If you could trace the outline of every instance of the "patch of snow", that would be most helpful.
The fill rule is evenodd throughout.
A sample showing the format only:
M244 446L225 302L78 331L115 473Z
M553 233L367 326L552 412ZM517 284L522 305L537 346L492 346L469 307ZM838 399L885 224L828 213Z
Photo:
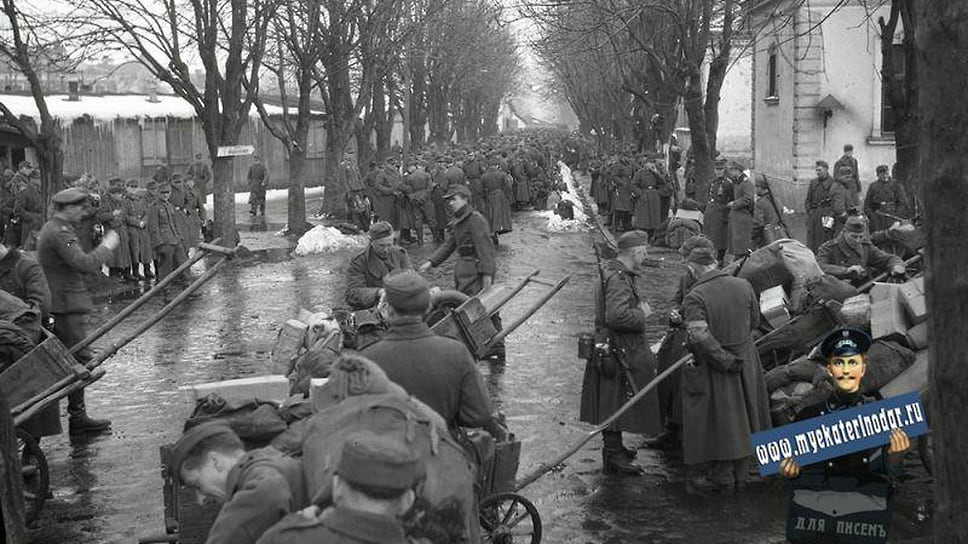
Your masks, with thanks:
M110 95L98 96L82 95L78 101L68 101L66 95L50 95L45 97L48 108L54 117L67 122L89 115L97 124L118 119L174 118L191 119L197 117L194 108L185 100L177 96L169 95L157 95L157 102L148 101L148 95ZM0 94L0 99L15 115L26 115L39 120L39 115L33 96L21 95ZM269 114L281 114L284 108L267 104L266 109ZM248 115L252 118L259 118L257 110L253 107Z
M363 247L369 242L366 235L345 235L336 228L319 225L310 230L300 238L294 252L298 256L303 256L320 253L326 253L345 248Z
M574 219L564 219L550 210L537 212L539 217L547 218L548 222L546 227L549 232L570 232L588 230L587 215L580 194L569 167L562 162L559 162L559 167L566 190L560 192L560 199L570 201L573 206ZM549 207L552 199L549 198Z
M272 189L266 191L266 201L284 199L288 198L288 189ZM324 189L324 187L310 187L305 189L305 195L306 199L317 196L322 197ZM237 205L242 204L247 204L249 197L249 191L244 191L235 193L235 202ZM206 198L205 208L210 211L213 209L213 195L209 194Z

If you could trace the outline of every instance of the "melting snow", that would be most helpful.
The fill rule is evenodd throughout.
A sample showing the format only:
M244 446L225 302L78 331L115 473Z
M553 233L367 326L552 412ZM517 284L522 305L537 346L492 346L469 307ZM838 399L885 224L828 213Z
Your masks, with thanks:
M340 249L362 247L368 243L366 235L345 235L336 228L319 225L310 230L300 238L294 252L298 256L303 256L311 254L331 252Z
M541 211L537 213L539 217L548 218L547 228L548 232L566 232L587 230L587 215L584 209L578 187L575 183L570 168L563 163L559 161L559 168L567 190L560 192L561 200L567 200L573 204L574 219L564 219L552 210Z

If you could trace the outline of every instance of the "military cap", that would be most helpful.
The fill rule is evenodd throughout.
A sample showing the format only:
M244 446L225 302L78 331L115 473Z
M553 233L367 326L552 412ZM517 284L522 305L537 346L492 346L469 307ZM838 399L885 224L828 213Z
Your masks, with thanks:
M870 348L872 341L870 336L864 331L853 327L842 326L835 329L825 337L820 347L820 351L824 359L836 356L848 356L860 354L865 354Z
M692 249L686 257L687 261L697 264L704 265L710 265L716 263L716 250L711 246L700 246Z
M456 196L460 196L466 199L470 199L470 191L468 187L464 185L459 184L452 186L444 196L445 199L449 199Z
M158 183L154 180L148 180L146 184L146 189L150 191L156 190L158 187Z
M376 240L388 237L392 235L393 231L391 224L385 221L377 221L370 226L368 233L369 238L372 240Z
M30 168L34 167L33 166L29 161L21 161L18 165L18 169L20 169L25 167Z
M417 272L410 270L405 270L388 275L384 280L384 288L387 302L390 306L399 311L410 312L426 311L429 307L431 302L430 287L428 282Z
M842 165L838 170L839 173L852 173L852 170L850 166L846 165Z
M211 437L223 434L237 436L225 421L210 421L196 426L186 431L169 452L168 459L168 472L176 481L180 481L180 471L183 463L195 447L203 441Z
M852 144L845 144L843 147L843 151L847 152L849 151L853 151L854 148Z
M340 459L334 473L351 484L402 492L412 488L425 475L425 468L414 451L401 441L387 436L382 436L367 430L361 430L349 436L343 446Z
M116 177L109 179L108 184L112 187L117 187L122 186L124 185L124 181L120 178Z
M138 180L136 179L130 179L124 184L128 187L137 187L140 185Z
M886 165L881 164L883 165L878 165L876 168L876 173L878 174L885 173L889 172L889 167Z
M815 162L815 166L820 167L829 168L829 163L823 160L818 160Z
M727 166L727 162L728 162L726 158L721 156L717 156L714 161L714 166L718 168L724 168Z
M181 175L176 173L177 174L172 174L170 178L171 183L179 183L183 181Z
M740 161L736 160L730 160L728 163L728 169L734 170L738 170L742 171L745 170L745 167Z
M64 205L75 204L85 201L90 196L87 192L81 189L75 188L69 188L60 191L53 195L52 200L53 203Z
M156 186L157 191L162 192L171 192L172 188L170 183L168 182L162 181L164 182L158 182Z
M680 247L679 252L684 257L688 257L692 250L701 247L713 247L712 241L704 235L700 234L686 239Z
M623 233L617 240L617 247L620 250L649 245L649 235L645 231L639 230L634 230Z
M867 231L867 222L862 216L856 215L852 215L847 218L845 225L845 231L856 233L863 233Z

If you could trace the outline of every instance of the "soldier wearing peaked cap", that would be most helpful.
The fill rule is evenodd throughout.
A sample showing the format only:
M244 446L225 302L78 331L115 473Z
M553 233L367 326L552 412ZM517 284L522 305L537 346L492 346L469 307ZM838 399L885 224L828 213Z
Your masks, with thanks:
M87 215L88 192L71 187L57 193L52 198L54 216L41 228L38 240L37 256L51 289L51 302L50 313L54 321L54 334L69 348L86 338L86 317L93 309L93 302L85 281L84 274L101 272L101 266L110 259L120 244L120 237L113 231L108 231L98 246L88 253L81 248L75 228ZM68 395L69 433L73 435L105 431L111 426L109 421L90 418L86 413L84 388ZM90 348L86 347L73 355L82 363L88 363L93 357Z
M801 408L795 419L800 421L859 406L878 400L863 393L862 382L866 369L866 354L872 343L870 336L864 331L853 327L842 326L835 329L828 334L820 346L820 358L834 386L832 392L822 401ZM887 445L838 457L827 462L802 467L792 458L784 459L780 465L780 473L788 478L796 478L802 473L812 473L828 477L832 475L853 476L865 473L896 476L902 473L904 453L910 448L910 440L902 428L891 429ZM852 433L841 439L849 440Z
M613 414L638 389L655 377L655 360L645 336L646 320L651 313L648 304L640 297L636 281L648 254L647 250L649 235L643 231L634 230L623 234L617 239L618 253L616 257L602 263L600 273L600 285L596 290L596 354L587 362L583 378L580 415L580 420L597 425ZM660 431L658 397L656 393L650 393L621 418L603 432L603 473L640 474L642 469L631 462L637 452L624 447L622 432L656 434Z
M424 477L425 468L415 453L405 443L367 431L359 431L349 436L343 447L333 478L333 506L323 510L315 505L288 517L268 531L257 544L402 544L408 542L400 519L411 507L415 499L414 487Z
M411 268L411 260L406 250L393 244L393 227L387 221L377 221L371 225L368 233L370 241L368 247L352 258L347 269L346 303L354 310L371 308L379 302L383 292L383 280L390 273Z
M850 216L846 221L843 231L836 238L822 244L816 253L817 262L824 272L858 286L872 278L872 270L885 270L895 275L903 275L905 271L904 263L898 256L888 253L873 245L870 240L866 220L860 216Z
M213 421L196 426L185 432L169 453L168 471L179 483L194 489L200 505L207 496L224 502L206 538L206 544L253 544L270 528L288 514L306 507L310 503L305 488L301 461L285 455L271 446L246 452L241 440L227 424L221 421Z

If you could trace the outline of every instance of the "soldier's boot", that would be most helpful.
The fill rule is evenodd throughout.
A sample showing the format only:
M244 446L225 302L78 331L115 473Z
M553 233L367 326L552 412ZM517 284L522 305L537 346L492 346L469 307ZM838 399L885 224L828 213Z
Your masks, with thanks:
M111 425L110 420L104 419L95 419L88 416L86 409L84 397L84 388L68 395L69 431L70 436L76 436L101 433L110 429Z
M645 444L648 448L667 450L673 450L681 448L681 438L679 426L674 424L668 424L661 434L654 438L646 439Z
M642 468L632 463L634 453L623 446L621 432L607 430L602 433L604 443L602 452L603 458L603 473L608 474L633 475L639 475L643 474Z

